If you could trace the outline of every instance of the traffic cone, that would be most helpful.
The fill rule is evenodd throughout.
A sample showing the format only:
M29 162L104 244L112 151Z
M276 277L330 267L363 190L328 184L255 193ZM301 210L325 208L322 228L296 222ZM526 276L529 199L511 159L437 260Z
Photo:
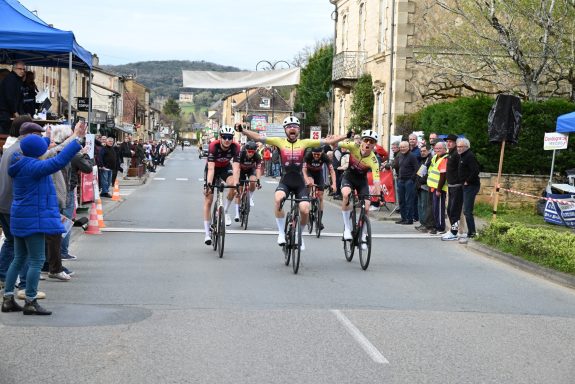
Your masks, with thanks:
M99 228L105 228L106 226L104 222L103 216L103 212L102 203L100 198L98 198L97 201L97 216L98 220Z
M112 201L122 201L120 197L119 181L117 179L114 185L114 188L112 197Z
M98 222L98 217L96 205L95 203L92 203L89 220L88 227L85 233L94 235L101 234L100 228Z

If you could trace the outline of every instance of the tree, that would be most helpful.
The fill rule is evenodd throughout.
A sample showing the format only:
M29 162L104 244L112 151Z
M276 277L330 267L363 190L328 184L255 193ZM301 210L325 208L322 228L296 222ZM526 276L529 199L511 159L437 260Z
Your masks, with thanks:
M320 125L327 126L329 117L329 104L328 93L331 87L331 81L333 54L333 46L329 43L324 43L323 45L319 45L313 53L309 57L307 61L307 65L301 70L300 83L297 87L297 91L294 109L299 112L301 111L306 112L306 121L307 125Z
M162 111L164 114L173 118L179 117L181 114L181 109L177 102L172 98L170 96L166 102L163 107Z
M429 67L428 81L419 85L418 90L423 98L444 98L462 94L466 91L493 94L504 92L514 93L523 98L534 101L543 98L569 95L572 99L575 80L572 46L575 29L575 7L572 0L424 0L420 21L430 28L427 35L420 43L415 53L415 63Z
M372 86L372 78L371 74L363 74L358 80L353 89L353 101L351 107L350 127L356 132L372 128L373 116L374 96Z

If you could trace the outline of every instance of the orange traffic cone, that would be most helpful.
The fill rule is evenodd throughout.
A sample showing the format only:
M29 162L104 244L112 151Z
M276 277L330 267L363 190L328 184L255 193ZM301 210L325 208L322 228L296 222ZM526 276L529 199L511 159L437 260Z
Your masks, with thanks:
M99 228L105 228L106 226L104 222L103 215L103 211L101 199L98 196L97 203L97 216L98 220Z
M112 197L112 201L122 201L120 197L119 181L117 179L114 185L114 188Z
M88 227L85 233L94 235L101 234L100 228L98 222L98 218L96 204L92 203L89 220Z

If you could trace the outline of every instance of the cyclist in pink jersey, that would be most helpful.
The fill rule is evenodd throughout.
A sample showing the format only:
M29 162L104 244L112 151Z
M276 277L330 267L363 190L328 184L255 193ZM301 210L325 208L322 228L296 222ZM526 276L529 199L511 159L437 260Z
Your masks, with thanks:
M284 231L285 223L285 214L280 208L281 201L288 196L289 192L293 192L297 198L308 198L308 190L302 172L302 168L304 160L305 149L326 145L333 145L344 139L351 137L351 131L348 135L334 136L319 140L305 139L299 139L300 131L300 122L295 116L289 116L283 120L283 125L286 138L274 137L262 137L258 133L243 129L241 124L236 124L235 129L247 136L251 140L277 146L280 151L281 165L283 171L281 179L275 193L275 204L274 211L278 232L277 244L282 246L286 243ZM301 222L302 227L307 225L309 214L309 202L305 201L299 203ZM305 245L302 238L301 250L305 250Z

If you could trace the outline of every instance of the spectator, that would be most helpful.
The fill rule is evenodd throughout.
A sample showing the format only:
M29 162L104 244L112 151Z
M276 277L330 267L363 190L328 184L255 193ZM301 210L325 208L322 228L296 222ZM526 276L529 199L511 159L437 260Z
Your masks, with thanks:
M475 199L480 187L480 181L479 176L480 166L474 154L470 149L470 143L468 139L462 138L457 140L456 145L457 150L460 156L460 161L458 169L459 180L463 185L463 211L467 226L467 237L462 236L459 241L463 243L467 242L467 238L472 238L476 236L476 228L473 214Z
M418 139L417 135L413 133L409 135L408 139L410 151L415 155L416 159L419 159L421 156L420 149L418 145Z
M272 151L268 145L265 145L264 149L263 150L263 154L262 158L264 162L264 170L265 176L271 176L271 167Z
M52 314L37 303L37 288L40 275L40 270L45 259L45 235L60 234L65 231L61 221L56 194L50 175L64 167L82 147L77 140L73 140L56 156L47 160L38 159L48 150L48 143L36 134L31 134L24 138L20 143L21 154L14 154L10 160L10 164L8 172L13 179L13 203L11 209L10 226L15 242L14 258L8 270L2 306L2 312L14 312L23 311L25 315L48 315ZM25 304L22 308L14 299L14 289L18 273L26 262L28 262L27 282L25 296ZM42 128L33 123L25 123L21 128L36 126L42 131ZM85 134L85 126L83 123L79 132L83 138Z
M119 151L120 156L122 160L122 166L123 178L127 180L129 169L131 166L132 156L136 153L132 149L131 139L131 135L126 135L123 142L120 144Z
M271 157L271 176L274 178L280 177L281 170L280 157L280 152L278 147L273 146L273 149Z
M419 213L420 225L414 228L422 232L427 232L433 228L433 222L432 220L433 216L429 196L429 188L427 184L428 169L431 162L432 157L428 146L421 147L420 167L417 173L416 184L416 190L418 195L417 206Z
M399 144L400 155L396 159L398 171L397 183L399 203L400 207L401 219L395 222L397 224L409 225L413 224L414 219L415 201L415 183L416 173L419 169L418 160L410 149L408 142L404 141Z
M38 89L35 83L35 76L34 72L30 71L26 71L25 74L24 81L23 79L24 84L22 88L23 108L23 112L33 117L36 113L36 106L37 108L36 100L36 96L38 92Z
M23 101L22 88L24 85L25 65L22 61L18 61L13 66L12 71L4 78L0 84L0 134L9 134L12 121L10 120L24 114L24 106Z
M118 161L117 157L117 153L114 147L114 139L108 136L106 146L103 146L100 152L100 161L102 165L100 172L101 181L102 189L100 196L110 198L113 196L109 192L110 186L113 185L113 171L117 166Z
M441 239L445 241L452 241L458 239L459 224L462 212L463 202L463 188L459 178L458 170L459 164L459 155L456 148L457 135L449 134L447 137L446 142L448 150L447 159L446 179L448 186L448 196L447 213L450 223L450 230Z
M447 161L447 147L445 142L438 142L435 146L435 154L432 159L428 171L428 175L427 184L433 196L433 208L434 224L435 226L429 233L433 235L445 233L445 201L447 189L446 175Z

